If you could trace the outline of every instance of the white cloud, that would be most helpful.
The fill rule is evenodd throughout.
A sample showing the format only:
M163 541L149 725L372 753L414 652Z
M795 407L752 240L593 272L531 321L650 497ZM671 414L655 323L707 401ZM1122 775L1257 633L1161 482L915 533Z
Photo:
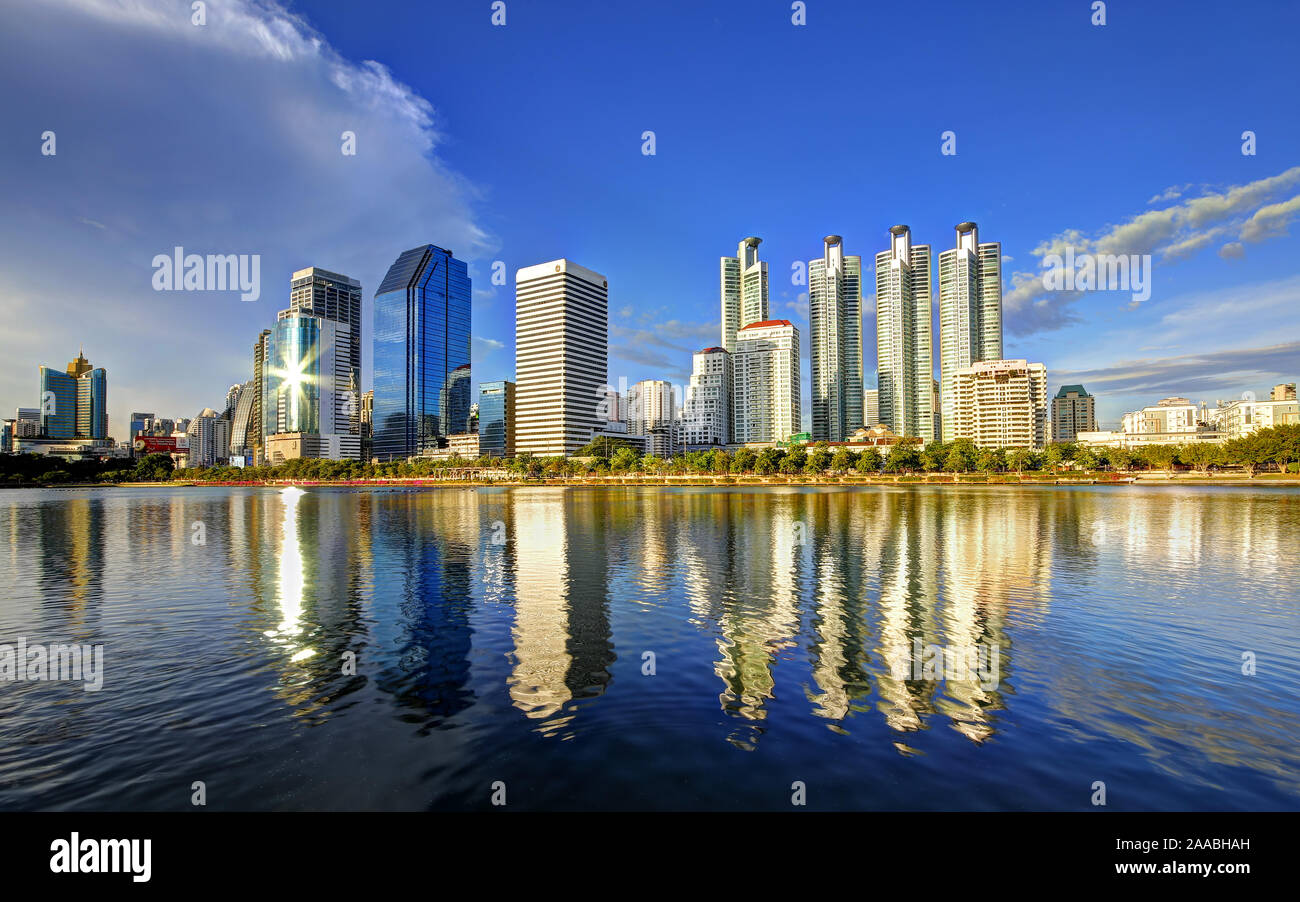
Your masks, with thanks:
M1063 256L1069 247L1077 254L1154 255L1167 264L1189 258L1210 245L1231 236L1247 241L1257 241L1285 233L1285 227L1300 211L1300 196L1281 203L1266 203L1276 195L1300 184L1300 165L1272 177L1191 198L1163 209L1146 211L1091 236L1078 229L1067 229L1039 244L1031 253L1041 262L1050 255ZM1003 297L1009 331L1021 335L1058 328L1074 321L1070 306L1084 295L1077 291L1048 291L1043 288L1041 272L1017 271L1010 275L1010 288ZM1151 202L1161 199L1175 189L1168 189Z
M57 131L58 155L42 158L36 141L0 143L0 194L6 198L0 236L10 258L6 330L35 337L0 361L0 406L31 405L37 365L66 362L84 340L88 358L109 371L110 425L121 438L130 409L188 412L218 403L228 385L251 377L252 341L288 302L288 280L293 270L315 264L360 279L365 293L364 322L377 284L398 253L427 241L452 249L463 261L488 260L496 241L478 222L479 188L438 159L444 128L433 104L376 62L346 60L300 17L267 0L207 0L207 25L193 26L189 0L52 0L41 4L0 6L0 30L8 40L0 61L0 82L23 90L6 92L6 121L15 133ZM234 294L153 292L151 259L176 245L195 253L256 254L261 257L262 300L242 304ZM51 293L49 275L66 270L69 260L92 277ZM356 133L356 156L341 153L341 134ZM368 367L370 341L364 340L363 368Z

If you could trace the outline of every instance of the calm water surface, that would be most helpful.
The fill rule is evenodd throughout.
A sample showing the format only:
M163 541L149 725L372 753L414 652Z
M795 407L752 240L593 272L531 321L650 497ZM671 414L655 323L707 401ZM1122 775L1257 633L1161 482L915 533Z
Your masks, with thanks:
M0 491L0 642L103 644L106 677L99 693L70 682L0 682L0 809L189 809L192 782L206 782L209 809L489 809L492 782L504 781L510 809L789 809L793 781L805 782L809 809L1091 809L1092 783L1105 781L1109 809L1300 809L1300 615L1296 614L1300 491L1175 487L764 489L534 489L349 490L212 488ZM997 683L912 678L916 643L998 651ZM1244 653L1253 653L1258 672L1242 674Z

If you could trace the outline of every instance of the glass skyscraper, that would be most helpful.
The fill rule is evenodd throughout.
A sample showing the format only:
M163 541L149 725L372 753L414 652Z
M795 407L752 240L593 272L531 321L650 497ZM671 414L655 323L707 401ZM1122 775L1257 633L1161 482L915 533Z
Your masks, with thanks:
M94 368L84 356L80 353L77 359L70 362L64 372L43 366L39 367L41 400L40 411L40 431L42 436L49 438L79 438L106 439L108 435L106 400L106 371L102 368Z
M479 454L496 458L509 458L514 456L515 432L514 425L515 383L508 381L483 382L480 386L479 415Z
M380 460L397 460L447 445L447 436L469 429L470 383L471 282L465 263L453 257L450 251L426 244L402 253L390 268L376 294L374 304L373 363L374 376L373 455Z

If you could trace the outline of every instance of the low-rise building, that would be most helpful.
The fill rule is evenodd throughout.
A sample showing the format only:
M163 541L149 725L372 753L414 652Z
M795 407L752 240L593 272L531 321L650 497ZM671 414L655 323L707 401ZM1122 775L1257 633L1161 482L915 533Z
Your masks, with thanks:
M1046 446L1048 432L1047 373L1045 365L1021 359L980 362L956 371L952 390L956 400L950 407L954 421L952 433L954 439L966 438L983 448L1021 448L1040 449Z

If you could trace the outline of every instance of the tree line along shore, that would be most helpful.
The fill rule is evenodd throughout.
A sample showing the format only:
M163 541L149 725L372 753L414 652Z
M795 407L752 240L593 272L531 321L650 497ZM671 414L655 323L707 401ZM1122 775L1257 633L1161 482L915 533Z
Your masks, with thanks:
M1190 478L1196 481L1233 482L1262 476L1275 481L1300 472L1300 424L1267 428L1223 444L1152 445L1136 449L1086 447L1071 443L1051 444L1041 451L979 448L968 440L895 445L857 450L822 442L785 448L691 451L668 458L639 453L625 442L600 440L571 457L546 457L415 459L382 463L299 458L276 465L245 467L175 468L169 455L155 454L139 459L71 460L33 455L0 455L0 487L160 483L248 485L304 482L352 484L401 480L486 483L549 482L673 482L695 480L707 483L869 482L873 481L959 483L1124 482L1149 478Z

